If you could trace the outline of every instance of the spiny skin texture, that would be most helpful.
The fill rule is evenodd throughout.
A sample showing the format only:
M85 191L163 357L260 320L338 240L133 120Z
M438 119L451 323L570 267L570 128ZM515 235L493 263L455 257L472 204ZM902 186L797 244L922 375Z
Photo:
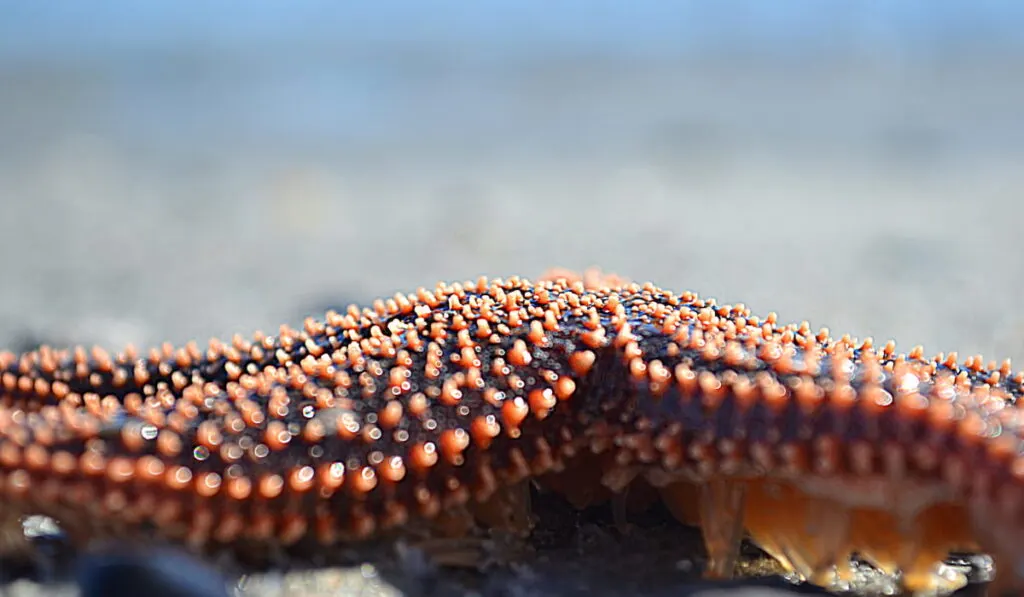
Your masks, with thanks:
M204 551L267 543L285 547L307 541L325 545L370 538L440 518L466 504L479 514L532 478L583 502L641 483L654 487L680 519L703 526L714 573L728 576L743 529L789 568L814 579L855 550L866 553L884 567L903 568L912 589L936 587L929 565L951 549L983 549L1009 565L999 577L1013 583L1024 539L1021 397L1024 375L974 356L961 363L954 354L926 359L919 348L901 356L891 342L881 347L751 314L748 309L608 277L554 272L537 282L514 278L441 285L306 322L303 330L281 329L278 335L155 350L145 357L130 349L113 357L96 348L0 355L0 506L7 519L37 512L55 517L74 538L149 531Z

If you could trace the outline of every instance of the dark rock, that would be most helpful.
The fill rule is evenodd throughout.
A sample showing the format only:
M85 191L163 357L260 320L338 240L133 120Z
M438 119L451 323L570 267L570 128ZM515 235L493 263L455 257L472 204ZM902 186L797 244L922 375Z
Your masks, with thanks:
M179 552L167 550L130 553L121 551L86 557L80 565L77 576L81 591L81 597L229 597L226 580L218 573L204 564Z

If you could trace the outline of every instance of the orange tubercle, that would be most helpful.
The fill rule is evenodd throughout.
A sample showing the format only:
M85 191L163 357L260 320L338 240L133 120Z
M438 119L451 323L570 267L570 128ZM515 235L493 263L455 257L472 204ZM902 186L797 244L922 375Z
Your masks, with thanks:
M211 342L205 352L193 345L116 352L82 348L0 355L0 510L53 515L72 528L156 529L162 537L196 548L239 548L250 539L290 547L310 538L325 544L364 539L450 516L525 532L530 528L525 482L534 480L583 507L634 487L634 505L648 502L652 486L679 520L703 528L713 577L730 575L741 537L748 536L796 574L824 584L853 552L901 575L910 590L946 590L960 581L937 576L933 565L951 550L984 550L1006 565L999 580L1022 585L1015 572L1024 558L1024 422L1020 407L1024 374L974 355L961 362L954 353L927 358L919 347L901 355L893 342L860 341L753 313L744 305L724 305L690 292L677 293L592 269L581 274L555 269L532 281L517 277L438 284L304 322L301 328Z

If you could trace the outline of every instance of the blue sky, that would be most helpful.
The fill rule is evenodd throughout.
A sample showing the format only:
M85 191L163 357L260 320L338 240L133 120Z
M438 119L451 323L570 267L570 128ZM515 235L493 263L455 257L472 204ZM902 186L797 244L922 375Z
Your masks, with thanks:
M309 0L302 2L183 0L150 3L131 0L95 0L91 2L31 2L0 0L0 57L49 56L82 52L120 51L141 47L173 47L199 43L209 48L239 50L267 43L290 44L330 43L337 47L374 47L413 44L428 44L502 55L566 50L664 54L736 46L799 51L846 42L909 50L968 44L1024 46L1024 3L1007 0L851 0L766 2L762 0L723 0L718 2L566 0L524 2L511 0L464 0L345 2L338 0Z

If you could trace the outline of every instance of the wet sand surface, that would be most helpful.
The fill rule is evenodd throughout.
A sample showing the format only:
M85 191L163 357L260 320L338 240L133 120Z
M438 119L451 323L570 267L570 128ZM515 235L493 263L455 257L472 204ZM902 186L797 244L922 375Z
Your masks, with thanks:
M537 274L552 266L580 269L592 265L677 290L689 290L859 337L894 338L904 351L921 342L929 353L952 351L1024 361L1024 255L1019 234L1024 216L1024 141L1022 56L956 56L905 63L844 58L812 62L725 58L636 63L568 57L518 65L488 76L424 56L399 87L375 96L391 125L384 133L344 125L345 104L333 111L315 86L350 82L324 63L296 72L287 63L211 62L192 70L195 55L165 55L159 77L142 60L115 68L102 62L0 61L0 199L0 254L4 255L4 282L0 289L0 345L96 343L112 348L276 329L277 324L445 280ZM451 594L536 597L551 595L776 595L783 588L707 588L693 580L703 558L696 533L664 522L625 538L604 523L576 519L562 541L543 543L529 564L480 576L428 571L410 554L372 566L248 579L243 595L392 595ZM10 595L73 595L75 590L22 583L6 588ZM276 111L260 112L261 102L274 102Z

